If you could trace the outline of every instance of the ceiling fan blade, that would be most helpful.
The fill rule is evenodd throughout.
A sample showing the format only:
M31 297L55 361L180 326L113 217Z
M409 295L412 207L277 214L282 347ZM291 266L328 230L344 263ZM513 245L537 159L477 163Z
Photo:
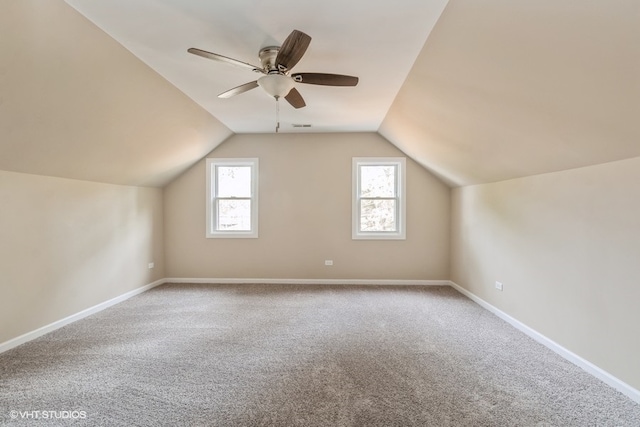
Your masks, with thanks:
M249 69L253 71L258 72L265 73L265 71L260 67L231 58L221 55L199 49L195 48L190 48L186 51L195 55L214 60L219 61Z
M259 86L258 85L257 81L251 81L253 82L246 83L229 90L218 95L219 98L229 98L236 95L240 94L255 88Z
M298 109L306 106L306 104L300 93L298 92L296 88L292 88L289 93L285 97L285 98L294 108Z
M279 50L275 62L276 66L288 70L292 69L300 60L306 51L311 41L311 37L304 33L298 30L293 30L291 34L286 38Z
M344 75L320 73L296 73L291 75L295 82L309 84L333 86L357 86L359 79L358 77Z

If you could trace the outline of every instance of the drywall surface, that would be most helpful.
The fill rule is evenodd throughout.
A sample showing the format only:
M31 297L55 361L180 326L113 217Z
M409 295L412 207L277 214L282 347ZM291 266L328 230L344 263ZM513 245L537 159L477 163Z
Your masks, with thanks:
M342 134L255 134L235 135L215 149L208 157L224 158L259 157L259 239L205 239L205 163L204 159L165 188L165 225L167 276L182 278L259 278L447 280L449 273L449 237L450 191L448 187L414 162L407 158L407 240L353 240L351 231L352 157L405 156L397 148L375 133L346 133ZM333 260L333 266L325 266L324 260Z
M123 186L0 171L0 343L4 342L52 323L164 277L163 256L162 189ZM154 263L154 269L147 268L150 262Z
M467 1L450 0L436 24L379 129L380 134L453 186L480 184L593 165L640 156L640 129L637 118L640 111L640 8L637 1L627 0L608 2L593 0L562 2L551 0L522 1L500 0Z
M640 334L638 328L640 324L640 201L640 157L606 164L482 185L457 188L452 194L452 280L491 304L635 388L640 390ZM495 281L500 281L504 288L502 292L495 289Z
M162 187L188 168L231 134L230 130L114 40L61 0L2 1L0 17L0 154L0 170L125 185Z

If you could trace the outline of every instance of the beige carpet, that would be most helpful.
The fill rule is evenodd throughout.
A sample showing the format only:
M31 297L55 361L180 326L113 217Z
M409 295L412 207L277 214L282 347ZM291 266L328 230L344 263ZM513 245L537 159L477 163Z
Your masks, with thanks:
M302 285L179 285L164 285L0 355L0 425L183 426L640 426L640 406L518 331L449 287L316 286Z

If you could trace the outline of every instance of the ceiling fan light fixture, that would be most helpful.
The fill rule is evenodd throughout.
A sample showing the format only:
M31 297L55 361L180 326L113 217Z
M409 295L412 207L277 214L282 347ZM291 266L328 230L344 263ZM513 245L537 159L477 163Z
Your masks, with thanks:
M270 74L263 76L257 80L258 85L264 89L268 94L276 98L285 97L291 90L294 86L294 82L292 78L288 76L279 74Z

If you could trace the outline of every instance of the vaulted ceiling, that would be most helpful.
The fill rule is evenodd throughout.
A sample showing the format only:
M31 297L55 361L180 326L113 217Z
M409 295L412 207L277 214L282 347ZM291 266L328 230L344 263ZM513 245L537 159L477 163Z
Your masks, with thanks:
M591 0L569 1L541 0L450 0L378 132L452 185L475 184L574 168L640 156L640 2L636 0Z
M406 0L384 4L362 0L329 0L306 5L291 0L218 2L198 0L20 0L0 1L0 169L121 184L163 186L233 133L274 132L275 102L258 89L225 100L216 94L256 78L252 72L188 54L185 49L194 46L256 64L258 48L281 43L293 28L306 31L314 40L295 70L358 75L361 83L355 88L336 88L298 84L308 106L298 111L283 103L280 108L282 132L376 131L451 186L475 184L579 167L640 156L640 3L636 0L527 1L497 0ZM293 128L292 124L312 124L311 128Z
M328 0L302 3L296 0L240 0L226 1L192 0L65 0L72 6L236 133L274 133L276 102L260 88L229 99L219 99L217 95L229 89L257 79L260 75L246 69L188 54L186 49L195 47L260 66L259 49L270 46L280 46L293 29L299 29L312 37L309 48L292 72L316 72L354 75L360 78L358 86L345 88L298 84L297 88L305 99L307 107L296 110L283 101L280 110L281 132L314 132L377 131L417 56L448 0L402 0L402 8L393 2L374 2L362 0ZM311 124L310 128L293 128L291 124Z

